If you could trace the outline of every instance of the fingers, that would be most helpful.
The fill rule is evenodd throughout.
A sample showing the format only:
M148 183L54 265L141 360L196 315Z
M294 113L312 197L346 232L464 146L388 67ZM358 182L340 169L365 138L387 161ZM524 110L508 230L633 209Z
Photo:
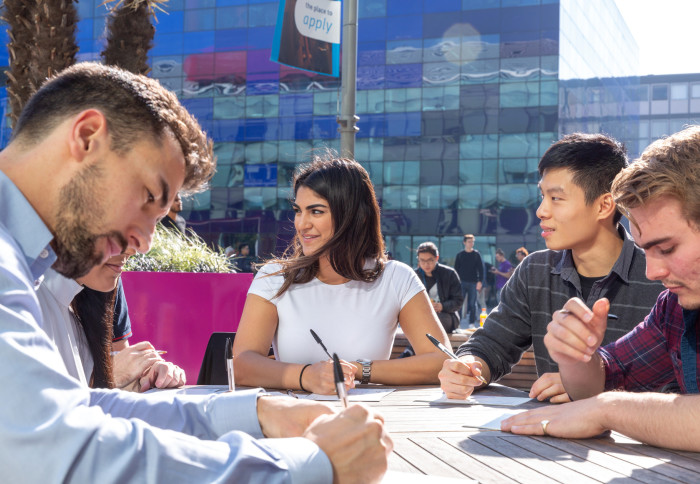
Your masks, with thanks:
M141 351L151 350L155 350L154 346L149 342L147 341L143 341L136 343L133 345L128 346L125 350L130 349Z
M336 393L335 382L335 378L332 359L315 363L307 369L304 375L305 379L305 388L313 393L329 395ZM309 373L310 381L308 387L306 384L306 374ZM342 371L346 375L347 368ZM346 378L346 387L348 384ZM350 372L354 375L354 371Z
M549 422L547 425L547 434L552 435L552 424L551 419L548 419L547 409L538 409L524 412L523 412L508 418L501 422L501 430L511 432L515 434L538 435L545 435L542 423L543 420Z
M379 416L363 405L353 405L337 415L331 416L322 416L315 420L303 435L318 444L331 461L334 473L334 482L353 483L378 482L388 467L388 456L393 449L393 442L383 425L383 421Z
M343 370L344 382L347 389L355 387L355 375L357 367L351 363L344 360L340 360L341 366L342 372Z
M577 362L589 362L593 354L600 344L607 326L607 315L609 303L605 298L596 302L593 310L589 310L579 298L572 298L564 305L564 309L554 313L552 321L548 324L548 330L543 341L552 357L558 364L569 364Z
M441 384L441 388L448 398L457 399L465 399L473 392L474 388L479 386L483 383L474 376L476 375L481 376L481 363L475 361L453 360L445 360L442 368L438 376Z
M532 386L529 395L531 398L535 398L540 401L544 401L550 399L550 403L563 403L570 400L561 381L561 377L559 373L544 373Z

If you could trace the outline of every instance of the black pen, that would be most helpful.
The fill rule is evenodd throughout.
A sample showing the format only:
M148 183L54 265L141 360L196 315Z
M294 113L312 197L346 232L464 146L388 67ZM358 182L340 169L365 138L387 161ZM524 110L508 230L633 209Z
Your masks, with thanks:
M615 320L619 320L619 318L616 314L608 313L607 318L610 319ZM559 312L565 315L571 314L571 312L569 310L563 309Z
M338 397L342 400L345 409L348 407L347 393L344 382L344 378L339 358L335 352L332 357L333 361L334 369L334 376L336 389Z
M319 336L315 333L313 329L310 329L310 332L313 337L319 345L323 348L324 352L328 355L328 357L332 359L332 357L323 343Z
M229 391L234 391L235 389L234 371L233 366L232 343L231 338L226 338L226 350L225 352L226 362L228 381Z
M426 337L439 349L448 356L454 359L458 360L459 358L450 350L446 347L438 340L428 333L426 333ZM482 376L478 375L472 375L484 384L489 384Z

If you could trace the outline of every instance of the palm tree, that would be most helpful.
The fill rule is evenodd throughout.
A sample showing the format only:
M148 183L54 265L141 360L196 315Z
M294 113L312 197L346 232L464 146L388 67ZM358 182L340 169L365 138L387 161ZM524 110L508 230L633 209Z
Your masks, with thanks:
M112 10L107 22L107 45L102 54L106 64L117 66L129 71L146 75L150 70L147 61L148 52L153 44L155 29L151 21L151 16L155 17L155 9L161 9L160 4L167 3L167 0L119 0L117 4Z
M14 126L18 114L31 94L36 88L30 81L29 64L33 40L32 25L32 17L30 3L20 0L5 0L2 18L9 26L8 35L10 40L8 44L9 58L9 70L4 71L7 77L7 88L10 107L11 112L7 115L10 117L12 126Z
M6 72L8 79L8 91L11 112L10 116L13 127L23 106L34 91L49 77L74 63L78 49L75 39L77 13L72 0L5 0L3 18L10 27L9 34L10 70Z

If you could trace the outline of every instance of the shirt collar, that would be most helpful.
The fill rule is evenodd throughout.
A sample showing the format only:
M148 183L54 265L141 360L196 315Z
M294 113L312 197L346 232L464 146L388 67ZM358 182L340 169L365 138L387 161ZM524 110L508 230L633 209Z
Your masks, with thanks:
M617 274L625 283L629 282L629 273L631 269L635 249L635 245L633 240L622 224L618 224L617 229L618 233L623 241L623 246L621 252L607 277L611 274ZM562 251L562 256L558 263L551 270L551 274L560 274L563 280L570 281L576 272L576 270L571 250L567 249Z
M83 286L78 283L74 280L65 277L52 269L48 269L42 283L54 296L59 303L66 307L68 307L76 295L83 290Z
M55 262L56 256L49 244L54 237L32 206L15 184L0 170L0 224L4 226L16 241L22 251L33 277L37 279Z

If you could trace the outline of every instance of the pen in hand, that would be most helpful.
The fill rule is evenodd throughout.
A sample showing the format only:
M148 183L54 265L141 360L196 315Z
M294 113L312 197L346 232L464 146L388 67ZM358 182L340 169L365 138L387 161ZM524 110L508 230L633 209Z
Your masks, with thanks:
M324 351L328 356L331 360L333 358L330 354L320 338L314 331L313 329L309 329L311 334L318 344L322 347Z
M226 362L228 381L229 391L234 391L235 389L234 371L233 366L232 343L231 338L226 338L226 348L225 352Z
M608 313L607 318L610 319L615 320L619 320L619 318L616 314ZM561 314L566 315L571 314L571 312L570 311L566 309L563 309L559 311Z
M348 408L347 391L344 382L344 378L342 370L338 356L334 353L332 357L333 361L334 369L334 377L337 394L340 400L342 400L344 408Z
M428 333L426 333L426 337L439 349L448 356L453 359L459 359L451 350L446 347L438 340ZM478 375L472 375L484 384L489 384L482 376Z

